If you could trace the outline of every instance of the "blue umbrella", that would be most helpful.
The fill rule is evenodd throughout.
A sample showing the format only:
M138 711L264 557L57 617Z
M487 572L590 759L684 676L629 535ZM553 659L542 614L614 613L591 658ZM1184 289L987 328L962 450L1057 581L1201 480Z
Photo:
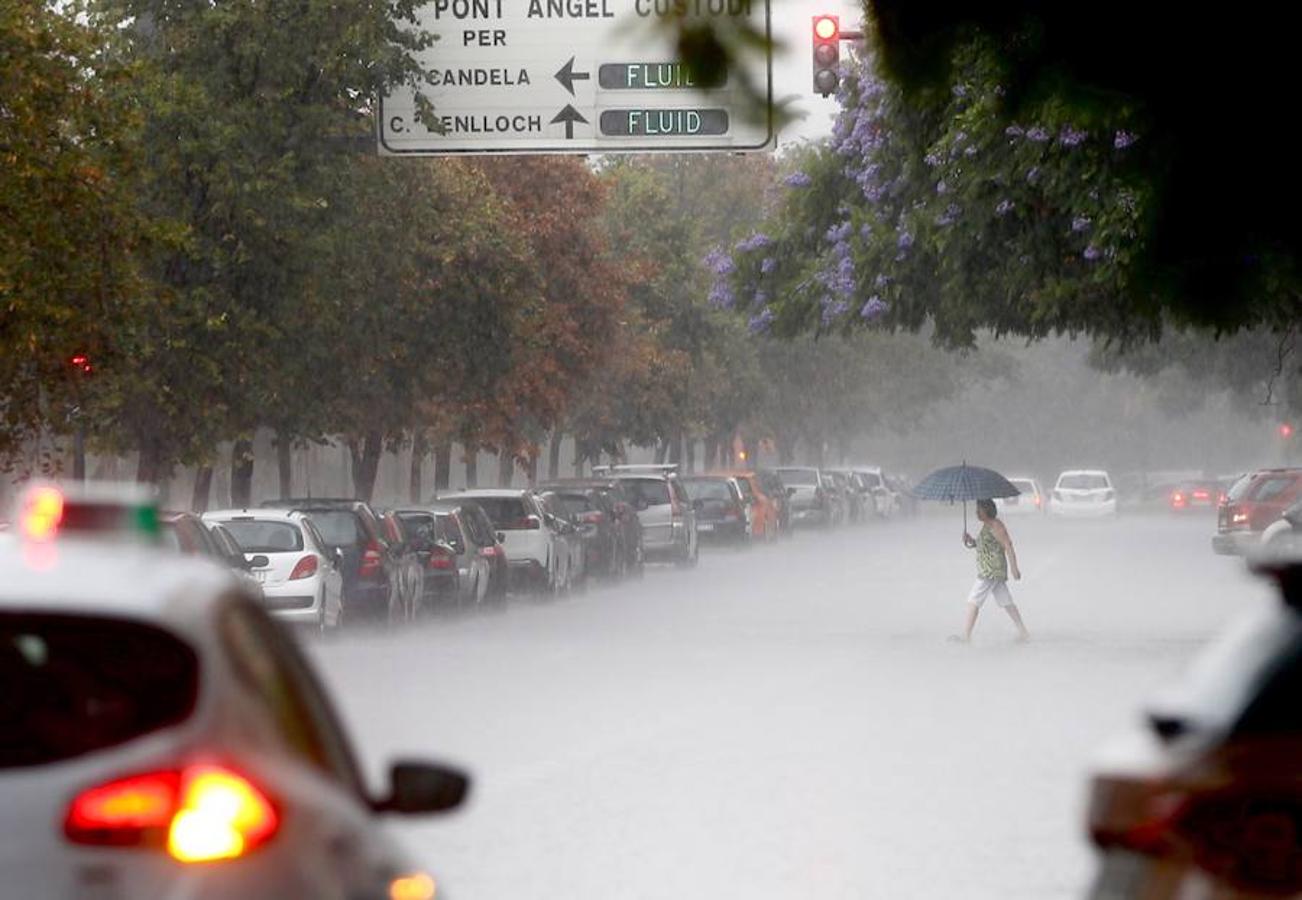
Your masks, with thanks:
M961 466L938 469L926 476L912 490L913 495L921 499L939 500L953 502L961 500L964 504L964 527L966 531L966 501L1017 496L1021 492L1002 475L990 469L967 465L965 461Z

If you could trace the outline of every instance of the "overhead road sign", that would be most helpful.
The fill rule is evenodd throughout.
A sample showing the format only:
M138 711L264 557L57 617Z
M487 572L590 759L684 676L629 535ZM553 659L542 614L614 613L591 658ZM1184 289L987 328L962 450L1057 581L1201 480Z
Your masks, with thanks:
M419 59L431 82L421 91L434 107L434 129L418 121L415 92L407 91L383 97L379 105L378 138L381 155L435 155L489 153L629 153L710 150L740 152L772 149L776 136L773 120L771 58L758 52L731 65L740 66L705 83L675 51L673 29L658 19L701 18L729 27L744 25L771 39L769 0L430 0L417 12L421 28L440 37ZM756 121L753 97L743 93L747 83L766 100L768 112Z

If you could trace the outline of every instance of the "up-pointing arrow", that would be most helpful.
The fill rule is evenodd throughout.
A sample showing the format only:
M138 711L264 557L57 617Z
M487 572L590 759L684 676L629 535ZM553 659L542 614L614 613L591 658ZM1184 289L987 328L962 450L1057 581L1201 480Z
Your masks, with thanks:
M589 80L592 74L588 72L581 72L577 73L572 70L576 58L572 57L554 76L569 92L573 97L575 94L573 82L577 80Z
M552 119L550 124L565 123L566 139L573 139L574 124L577 122L587 124L587 120L571 105L568 104Z

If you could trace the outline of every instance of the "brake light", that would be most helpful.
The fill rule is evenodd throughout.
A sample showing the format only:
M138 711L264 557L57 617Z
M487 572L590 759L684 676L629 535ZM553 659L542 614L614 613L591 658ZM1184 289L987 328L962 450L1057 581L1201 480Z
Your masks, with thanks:
M318 560L316 554L310 554L300 559L294 567L289 577L289 580L299 580L308 578L316 574L318 567Z
M63 519L64 511L64 496L57 488L49 486L40 486L31 490L24 499L19 519L21 534L30 541L46 541L54 538Z
M430 570L449 570L455 568L455 554L447 548L443 547L436 547L430 554L427 565Z
M378 574L382 568L383 556L383 548L378 541L372 540L364 548L360 558L359 575L363 577Z
M1177 491L1172 494L1171 501L1173 507L1182 507L1185 503L1185 497L1181 492Z
M589 511L580 515L580 520L585 524L599 525L605 521L605 517L602 511Z
M64 826L65 836L74 843L99 846L165 846L170 856L181 862L204 862L241 857L267 842L279 829L279 817L270 799L244 777L224 767L203 764L180 771L162 771L127 777L82 792L71 802Z
M1193 498L1197 500L1208 500L1210 496L1208 491L1204 490L1195 490L1193 493Z
M492 546L484 547L480 549L479 554L481 557L493 559L502 553L500 547L494 545Z

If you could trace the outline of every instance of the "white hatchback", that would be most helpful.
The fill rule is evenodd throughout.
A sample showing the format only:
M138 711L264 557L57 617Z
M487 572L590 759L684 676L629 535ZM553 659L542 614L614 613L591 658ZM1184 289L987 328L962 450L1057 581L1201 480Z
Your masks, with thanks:
M499 535L508 561L512 591L528 590L541 593L561 593L567 590L574 574L571 569L571 551L557 531L557 527L531 491L518 489L472 489L453 493L441 494L436 498L437 502L466 500L475 502L485 511Z
M302 652L230 573L210 562L146 547L51 539L26 544L20 539L0 543L0 763L0 894L25 900L188 898L192 900L391 897L434 898L434 880L414 868L381 821L381 812L428 812L452 808L462 800L469 782L456 771L417 762L394 765L386 797L369 796L337 716Z
M342 606L343 581L338 558L330 549L308 515L300 512L265 509L215 511L204 514L204 521L221 524L235 540L250 565L249 573L261 584L268 612L289 624L303 625L323 630L339 625Z
M1009 477L1009 482L1020 491L1019 495L1007 498L999 498L995 500L1000 516L1040 514L1046 511L1045 496L1037 480L1029 477Z
M1116 492L1107 472L1102 470L1069 470L1061 473L1051 494L1049 510L1055 515L1066 517L1094 517L1115 516L1117 512Z

